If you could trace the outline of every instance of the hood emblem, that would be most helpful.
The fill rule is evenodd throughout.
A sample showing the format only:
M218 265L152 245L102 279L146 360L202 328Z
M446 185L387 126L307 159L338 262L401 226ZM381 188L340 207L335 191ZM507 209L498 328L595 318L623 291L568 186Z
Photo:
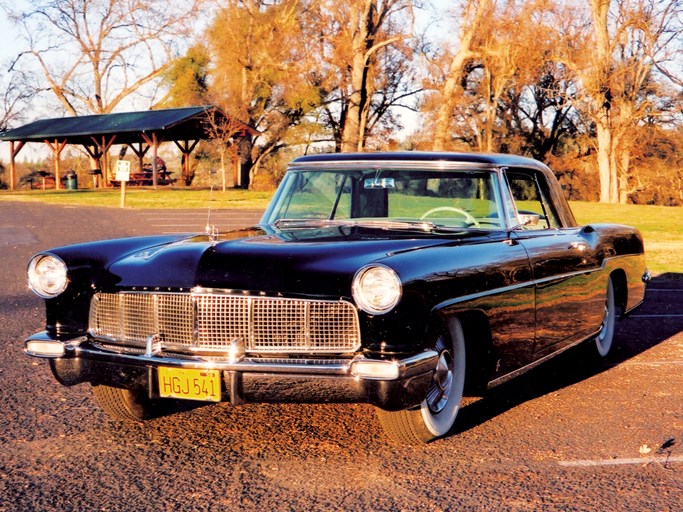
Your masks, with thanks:
M205 230L210 242L214 244L216 243L218 238L219 232L215 226L216 225L211 225L207 224Z

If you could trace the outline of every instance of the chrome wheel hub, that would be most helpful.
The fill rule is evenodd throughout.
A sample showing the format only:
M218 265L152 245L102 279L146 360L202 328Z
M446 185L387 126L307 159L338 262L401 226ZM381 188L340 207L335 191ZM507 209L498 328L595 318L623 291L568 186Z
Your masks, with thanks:
M439 357L435 374L435 378L437 385L442 392L447 391L450 387L453 379L452 366L452 359L451 354L447 351L443 351Z
M608 328L609 328L610 314L609 308L605 305L605 313L604 318L601 325L601 329L599 334L598 337L601 342L606 336Z
M434 383L427 397L427 403L432 413L438 413L443 410L450 396L454 378L454 363L452 354L449 350L443 349L440 353L434 375Z

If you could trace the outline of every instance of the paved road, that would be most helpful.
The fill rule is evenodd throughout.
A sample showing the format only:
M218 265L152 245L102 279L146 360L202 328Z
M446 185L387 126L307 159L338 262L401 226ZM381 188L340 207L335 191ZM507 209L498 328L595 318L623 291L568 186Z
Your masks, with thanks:
M0 312L3 316L0 337L5 356L0 360L0 511L67 510L331 510L680 511L683 495L683 275L655 278L643 309L618 325L619 350L605 362L594 363L580 346L544 366L492 391L488 397L464 406L454 435L422 448L390 445L379 433L371 407L360 405L248 405L237 408L222 404L200 407L140 424L113 423L92 403L89 386L61 387L53 379L46 363L22 355L22 338L42 328L42 302L25 289L25 263L32 253L59 244L149 232L204 229L206 212L133 211L0 203ZM258 212L221 213L225 225L249 224Z

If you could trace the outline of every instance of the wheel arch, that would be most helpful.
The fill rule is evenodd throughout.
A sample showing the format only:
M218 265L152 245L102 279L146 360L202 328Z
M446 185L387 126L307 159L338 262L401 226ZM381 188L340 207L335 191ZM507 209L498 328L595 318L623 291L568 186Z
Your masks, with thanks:
M620 315L626 310L628 302L628 285L626 273L623 269L615 269L609 276L612 281L613 285L615 304L617 310L617 314Z
M495 362L490 325L486 314L478 309L468 311L462 311L448 317L442 317L441 321L445 324L450 336L454 337L454 320L459 320L462 328L465 341L466 362L465 393L469 396L482 396L485 392L494 370Z

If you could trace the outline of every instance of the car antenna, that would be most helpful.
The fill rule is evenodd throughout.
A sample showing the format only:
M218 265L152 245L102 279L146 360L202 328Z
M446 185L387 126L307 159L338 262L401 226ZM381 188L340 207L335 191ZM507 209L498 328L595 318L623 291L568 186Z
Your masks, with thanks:
M212 243L216 242L218 235L218 231L215 226L216 225L211 224L211 219L213 195L214 184L213 180L213 176L214 172L210 172L210 192L208 209L207 216L207 220L205 228L206 233L209 239Z

